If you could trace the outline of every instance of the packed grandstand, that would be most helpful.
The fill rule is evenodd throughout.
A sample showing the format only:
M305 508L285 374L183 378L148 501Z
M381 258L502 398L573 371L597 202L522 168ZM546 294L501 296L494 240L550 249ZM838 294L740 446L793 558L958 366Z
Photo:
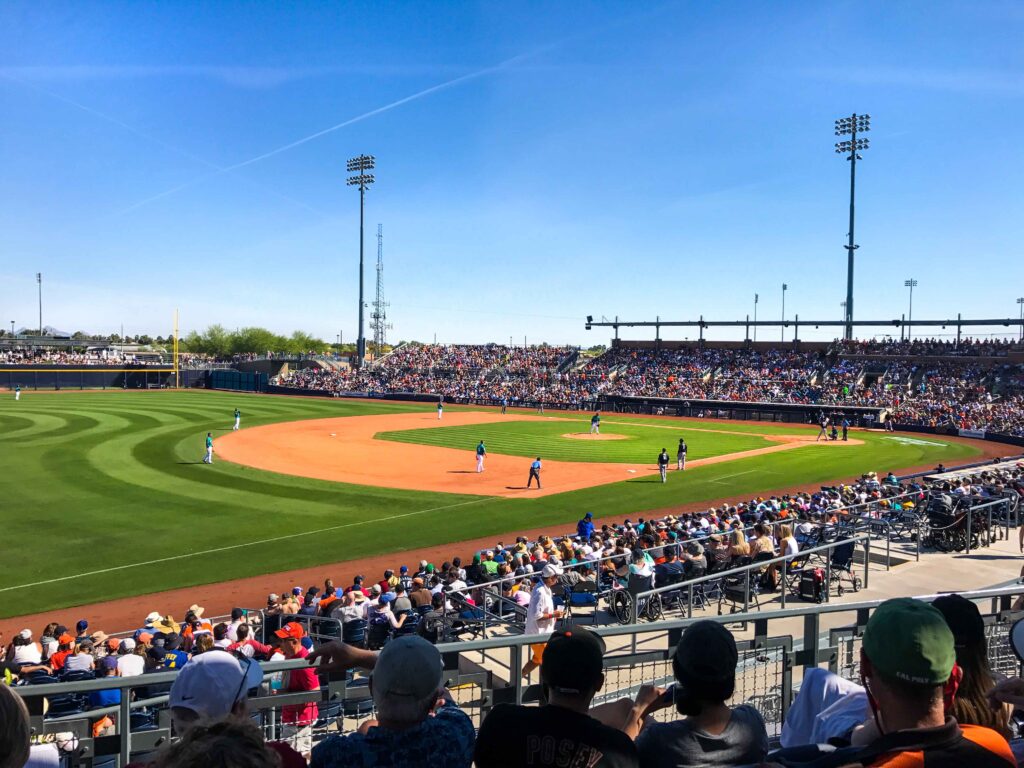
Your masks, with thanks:
M169 753L237 750L236 765L393 765L490 766L523 765L523 738L552 729L567 729L578 748L613 750L618 759L593 765L659 766L665 753L683 749L691 758L671 765L747 765L762 762L770 748L781 765L799 765L808 745L845 737L872 713L860 680L821 670L806 673L799 693L784 717L761 696L726 707L745 672L734 636L720 623L702 620L685 628L668 672L679 688L700 681L705 693L688 707L719 707L734 724L712 744L679 742L681 724L661 703L665 680L660 676L616 699L595 705L606 652L605 640L578 625L559 632L555 623L565 610L613 606L637 577L649 588L667 589L663 609L699 615L730 590L730 574L747 567L755 594L790 589L775 562L784 557L802 592L805 573L817 578L828 561L827 590L833 573L857 589L857 577L837 557L845 539L881 523L886 536L898 535L897 524L921 536L929 519L937 530L960 510L1000 500L1007 516L1024 494L1024 462L1004 461L903 479L871 472L837 487L723 504L701 512L601 523L583 514L575 530L557 535L526 536L438 564L423 560L352 578L352 583L281 587L260 610L234 609L228 617L209 617L201 605L169 606L139 617L138 627L100 627L86 615L70 627L54 621L19 632L5 648L3 698L40 684L108 679L135 684L134 697L149 704L132 715L132 730L157 730L167 706L178 740ZM934 746L958 765L1010 765L1011 706L981 706L993 684L981 614L972 602L949 595L929 606L906 598L881 603L865 629L864 650L876 670L898 670L901 662L936 671L926 682L940 692L954 657L963 670L956 708L948 711L972 738L956 738L955 726ZM473 715L446 685L436 644L478 635L485 614L512 633L556 631L538 662L548 694L547 707L538 711L501 705ZM113 730L122 693L110 687L48 696L48 718L91 717L94 737ZM248 696L294 695L271 727L259 716L236 718ZM0 701L8 740L28 731L28 714L14 697ZM880 705L890 714L921 700L900 687ZM32 746L34 760L55 759L70 739ZM818 550L824 541L835 547L825 561L801 560L801 552ZM340 674L351 698L334 702L329 685ZM260 663L295 662L287 672L264 675ZM997 690L1011 704L1020 681ZM707 578L695 600L686 583ZM181 670L171 682L149 675ZM696 653L709 668L687 668ZM994 535L994 531L966 528L964 534ZM854 735L869 746L879 734Z
M1024 436L1024 364L1007 360L1012 353L1018 361L1024 349L1019 343L966 340L958 344L935 340L884 343L836 342L824 350L738 349L698 345L660 349L622 345L591 358L567 347L526 347L406 344L364 369L305 368L280 374L272 383L287 387L336 393L388 394L410 392L431 394L448 400L588 408L602 396L658 397L686 400L865 406L885 409L896 425L940 426Z

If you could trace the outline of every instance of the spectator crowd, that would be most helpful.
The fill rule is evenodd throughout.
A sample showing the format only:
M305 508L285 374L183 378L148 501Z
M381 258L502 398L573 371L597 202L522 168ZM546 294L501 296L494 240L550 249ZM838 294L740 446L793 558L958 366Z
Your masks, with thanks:
M147 675L176 670L176 680L138 687L138 699L166 694L176 739L153 757L153 766L470 766L571 765L678 766L800 765L840 745L846 764L877 765L911 750L935 753L925 765L1014 765L1007 739L1015 736L1010 710L1024 703L1024 681L999 681L987 667L984 627L974 603L949 595L929 606L906 598L886 602L875 611L865 630L857 681L816 669L805 680L782 730L781 751L771 753L764 718L751 704L732 706L739 658L734 638L722 623L702 620L686 630L672 657L673 685L652 681L634 695L592 705L603 684L604 640L579 626L559 627L558 593L588 580L621 589L637 574L654 586L675 583L756 560L796 555L826 529L844 524L853 515L879 517L920 506L931 490L981 500L1011 492L1024 496L1024 464L984 465L938 485L869 473L836 487L727 503L703 511L598 524L586 513L571 533L525 537L437 565L426 560L385 570L377 580L356 574L348 585L295 586L267 596L264 610L253 613L239 607L216 619L195 603L184 609L181 622L153 610L134 630L108 635L84 617L72 627L50 622L37 634L27 627L5 645L0 690L0 766L24 766L29 741L24 704L10 693L23 684ZM535 645L524 673L541 686L543 706L496 705L485 716L478 731L445 686L436 642L451 640L483 607L501 614L501 602L520 606L526 614L526 634L555 632L548 642ZM333 732L320 689L332 673L367 681L374 714L356 729ZM110 733L116 724L107 711L121 702L119 689L103 689L71 702L50 697L49 716L94 712L94 735ZM281 727L272 741L252 723L246 705L249 695L308 694L281 707ZM336 618L341 637L333 640L316 623ZM286 672L263 671L261 663L293 661Z
M1016 766L1020 747L1013 712L1024 705L1024 680L998 677L990 668L984 621L975 603L951 593L928 603L904 597L885 601L872 611L863 632L856 680L815 667L806 672L783 726L780 744L771 744L763 713L749 703L732 704L742 667L736 640L724 624L706 619L686 627L671 655L671 684L656 679L595 706L594 699L605 686L604 659L609 649L601 636L580 626L556 631L545 641L539 666L540 706L501 703L490 708L477 730L446 684L441 653L422 637L404 636L375 652L334 640L309 653L296 623L276 631L278 653L295 662L285 674L288 692L314 694L311 701L283 706L280 739L269 739L251 718L247 702L270 687L258 661L217 647L185 660L168 692L174 738L142 764L157 768L309 766L484 768L579 765L621 768L731 766L921 766L997 768ZM327 735L314 744L307 732L317 717L321 675L358 675L367 680L375 714L355 730ZM50 745L32 746L27 707L9 686L0 684L0 766L15 768L43 759Z
M64 366L87 366L156 365L163 363L156 353L141 354L122 353L115 348L79 351L50 348L44 349L21 348L0 350L0 364L13 365L40 365L44 364Z
M729 349L695 345L669 349L616 347L594 358L577 357L570 348L407 344L363 370L306 369L283 374L273 382L282 386L344 394L416 392L444 399L532 407L543 405L586 409L605 396L653 397L703 401L786 403L828 406L848 405L886 409L893 423L1024 435L1024 365L998 361L1020 346L1007 342L965 340L958 344L933 340L906 342L837 342L827 351L795 351L787 349Z

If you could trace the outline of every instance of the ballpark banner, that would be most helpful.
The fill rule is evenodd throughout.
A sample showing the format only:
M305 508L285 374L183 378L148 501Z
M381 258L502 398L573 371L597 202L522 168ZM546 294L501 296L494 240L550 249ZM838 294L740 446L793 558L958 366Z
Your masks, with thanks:
M986 430L960 429L958 431L959 436L964 437L982 439L986 439Z

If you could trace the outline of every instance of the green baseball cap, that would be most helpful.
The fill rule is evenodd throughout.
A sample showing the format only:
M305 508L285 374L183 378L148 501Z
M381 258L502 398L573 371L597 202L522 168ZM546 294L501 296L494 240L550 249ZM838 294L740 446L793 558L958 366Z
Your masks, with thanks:
M949 679L956 660L953 635L941 613L929 604L909 598L895 598L882 603L872 614L864 631L863 650L874 668L887 677L919 684L941 685Z

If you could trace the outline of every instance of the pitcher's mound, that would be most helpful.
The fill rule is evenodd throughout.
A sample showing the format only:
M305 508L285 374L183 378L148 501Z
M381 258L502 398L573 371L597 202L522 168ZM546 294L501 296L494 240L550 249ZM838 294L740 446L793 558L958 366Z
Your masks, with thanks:
M564 438L583 440L617 440L628 439L627 436L619 434L601 434L579 433L567 433L560 436Z

